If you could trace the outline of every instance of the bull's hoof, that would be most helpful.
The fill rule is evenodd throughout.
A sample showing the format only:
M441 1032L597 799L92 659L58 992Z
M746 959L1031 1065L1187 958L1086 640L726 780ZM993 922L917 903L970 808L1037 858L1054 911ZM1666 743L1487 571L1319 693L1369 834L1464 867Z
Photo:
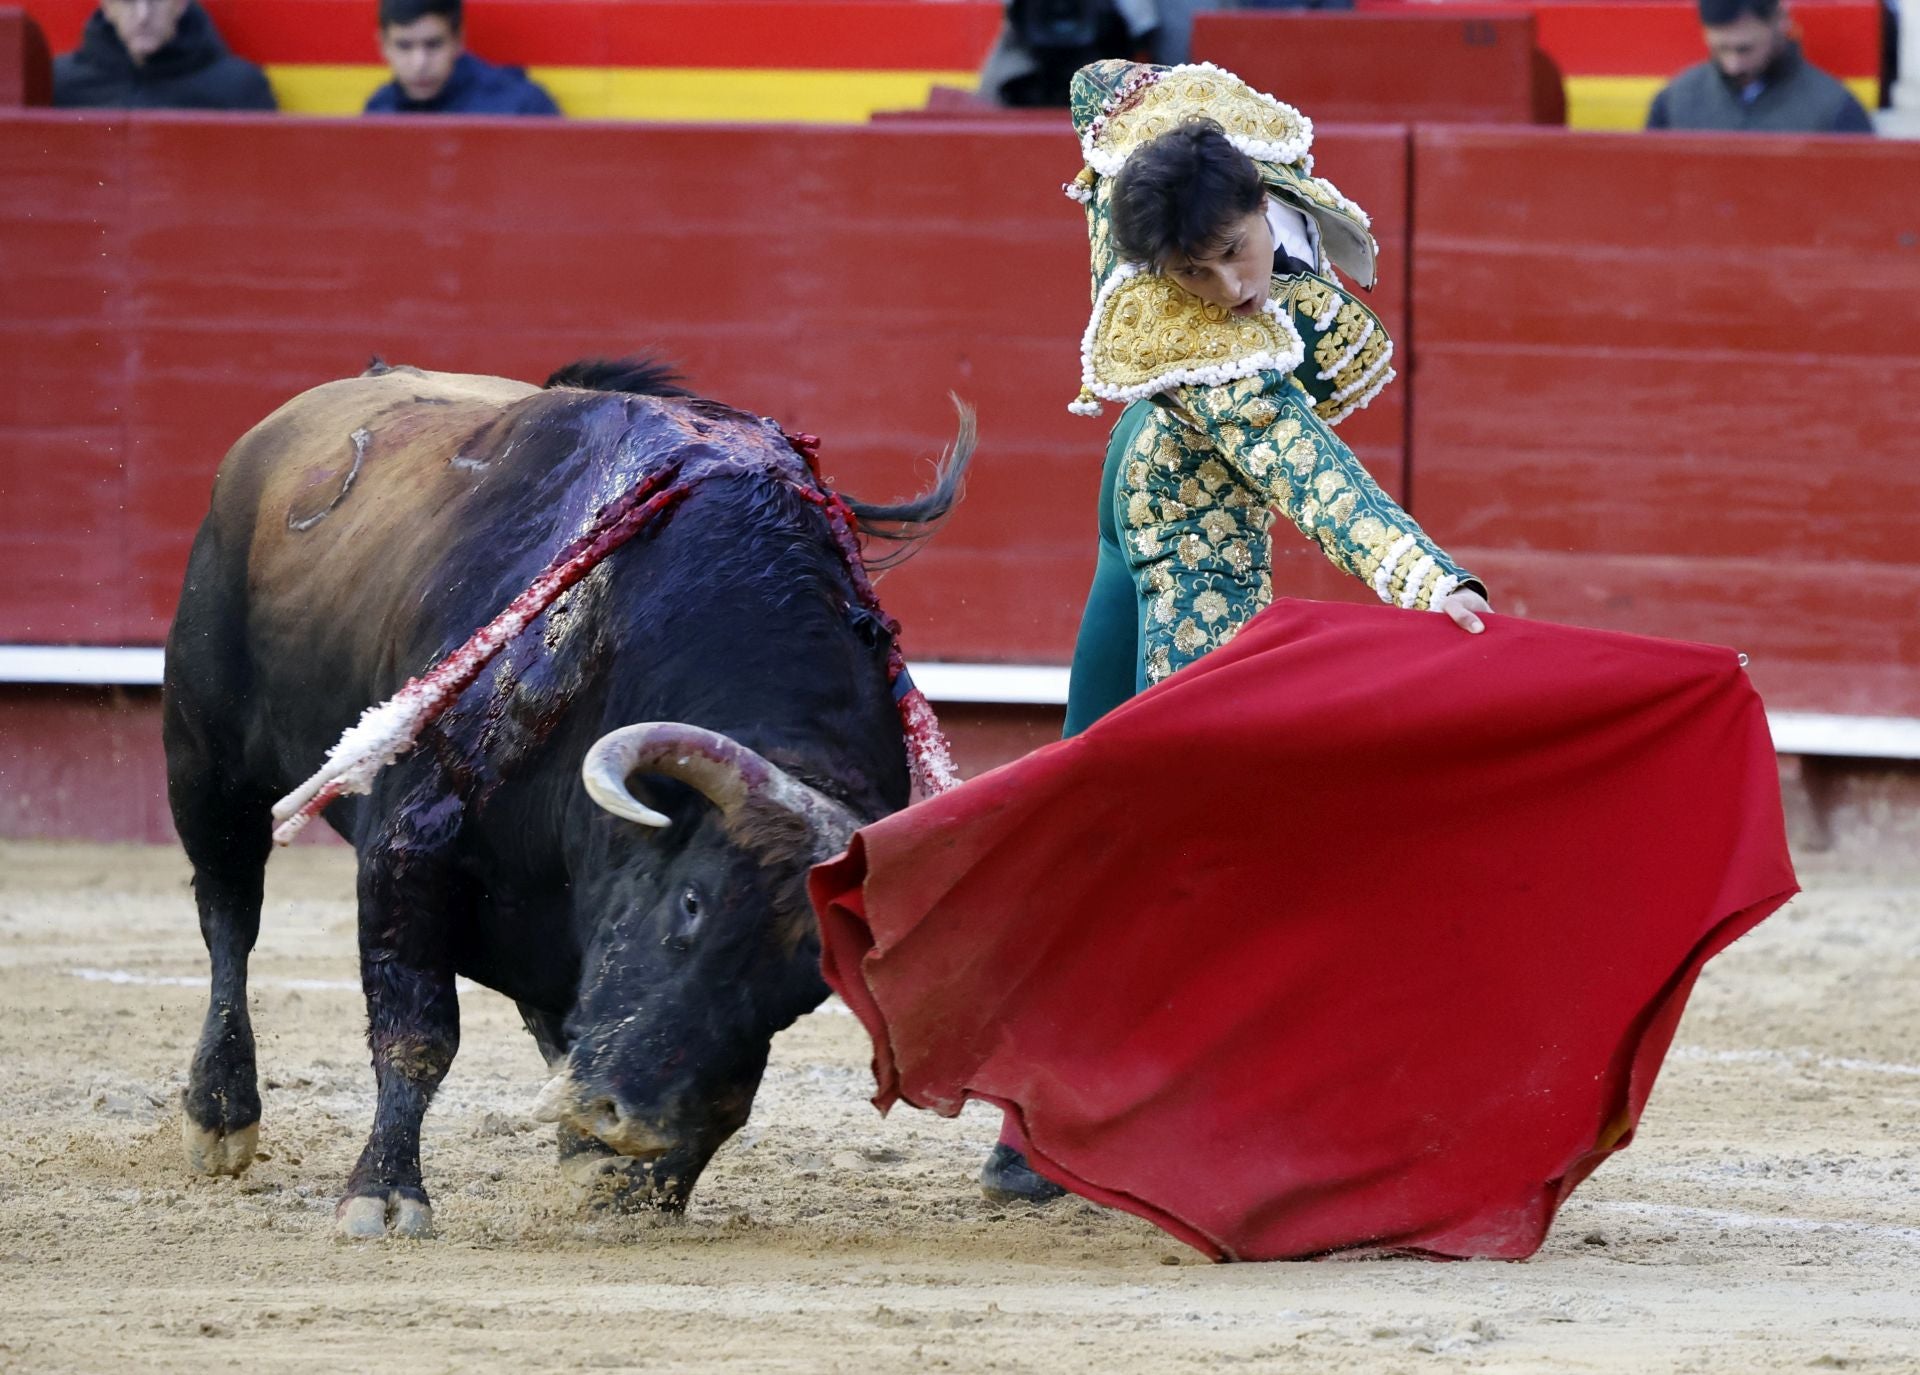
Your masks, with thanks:
M182 1115L182 1144L190 1168L199 1173L213 1176L226 1175L237 1176L247 1170L255 1159L259 1134L258 1121L240 1127L225 1130L201 1127L188 1115Z
M394 1190L382 1195L348 1195L336 1205L335 1232L341 1238L351 1240L375 1239L387 1236L409 1239L423 1239L432 1236L432 1211L427 1201Z

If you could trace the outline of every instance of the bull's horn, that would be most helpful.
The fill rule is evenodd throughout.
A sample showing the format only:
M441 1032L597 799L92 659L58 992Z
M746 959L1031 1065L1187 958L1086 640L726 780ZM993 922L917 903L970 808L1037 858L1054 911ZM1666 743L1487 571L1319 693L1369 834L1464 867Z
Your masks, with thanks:
M721 734L682 722L656 722L627 726L603 736L589 751L582 772L589 792L600 805L617 814L652 825L665 825L667 819L638 803L626 789L625 778L639 770L676 779L695 788L715 804L732 826L742 822L747 804L791 814L803 821L829 855L842 847L861 823L844 805L797 780L754 751Z
M588 752L582 764L582 780L586 790L595 803L612 814L643 825L662 828L670 824L669 817L639 802L629 790L626 781L633 768L633 763L621 740L624 731L616 731L600 738Z
M567 1117L573 1107L574 1087L569 1071L563 1070L552 1077L539 1093L530 1110L534 1120L544 1122L558 1122Z

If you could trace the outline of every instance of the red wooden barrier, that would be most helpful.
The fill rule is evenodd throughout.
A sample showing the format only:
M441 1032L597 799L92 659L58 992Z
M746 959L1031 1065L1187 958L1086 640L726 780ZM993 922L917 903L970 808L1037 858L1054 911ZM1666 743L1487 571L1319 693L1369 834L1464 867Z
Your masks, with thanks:
M1192 35L1193 60L1213 62L1321 120L1371 122L1560 123L1565 111L1550 64L1545 84L1539 78L1533 16L1522 10L1475 10L1464 16L1431 9L1393 13L1213 12L1196 15Z
M571 356L657 345L713 393L826 436L829 472L879 498L904 492L949 432L948 387L979 403L984 441L970 498L947 532L881 588L917 657L1063 660L1091 563L1091 493L1105 427L1065 415L1086 299L1079 213L1056 190L1078 161L1064 132L967 122L793 131L12 113L0 114L0 580L0 641L152 643L162 634L215 461L243 429L301 387L358 369L367 355L534 377ZM1408 139L1402 130L1323 129L1320 166L1373 211L1388 272L1377 303L1408 344L1408 249L1419 358L1417 397L1403 380L1347 431L1396 489L1410 428L1421 520L1520 613L1740 646L1774 707L1920 716L1920 557L1913 539L1920 484L1920 148L1859 140L1617 136L1426 127L1413 142L1416 244L1408 244ZM152 695L0 688L0 832L162 836ZM1282 532L1278 583L1308 596L1355 592ZM1038 715L976 721L981 764L1048 733Z
M49 837L67 840L174 843L176 838L166 796L159 693L157 689L63 688L0 685L0 837ZM969 778L1059 738L1062 714L1058 708L947 705L939 717L953 742L956 767ZM303 831L296 844L339 844L332 829L318 824Z
M824 436L826 469L852 491L886 499L913 489L952 430L949 390L978 405L983 442L967 504L947 531L881 589L920 658L1065 661L1092 562L1093 493L1106 427L1068 414L1087 302L1083 220L1058 189L1080 160L1066 132L937 127L753 129L390 121L351 123L229 116L20 114L0 119L0 259L9 264L9 308L0 322L0 449L17 456L0 477L0 642L154 643L163 636L215 463L240 433L298 390L361 369L370 354L431 367L537 378L575 356L657 348L703 390ZM1389 273L1378 302L1396 332L1404 319L1405 134L1394 130L1334 130L1319 141L1320 165L1373 212ZM1388 485L1399 487L1404 418L1402 390L1392 388L1349 430ZM1324 589L1317 554L1299 553L1302 592Z
M1848 139L1563 134L1426 127L1417 132L1415 303L1420 371L1413 437L1420 516L1493 584L1496 603L1529 615L1735 645L1753 656L1753 675L1773 707L1920 716L1920 351L1920 148Z
M158 691L76 687L57 689L0 684L0 833L0 837L54 837L71 840L168 843L176 837L167 805Z
M0 108L47 105L51 103L51 60L47 43L39 26L31 16L18 8L0 7Z

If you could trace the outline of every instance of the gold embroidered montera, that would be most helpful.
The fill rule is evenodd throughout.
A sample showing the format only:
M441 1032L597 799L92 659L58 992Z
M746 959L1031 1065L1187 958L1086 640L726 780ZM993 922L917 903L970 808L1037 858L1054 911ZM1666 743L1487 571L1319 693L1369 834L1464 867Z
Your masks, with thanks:
M1334 266L1368 286L1375 280L1375 247L1364 212L1311 170L1311 122L1299 112L1207 63L1166 68L1110 60L1085 67L1074 78L1071 110L1087 164L1066 191L1085 206L1088 217L1094 306L1082 343L1082 389L1071 410L1098 415L1100 400L1129 401L1187 385L1212 385L1271 371L1294 371L1322 419L1334 424L1371 399L1391 378L1391 341L1373 313L1340 289ZM1325 256L1317 271L1277 279L1265 310L1248 319L1203 303L1140 265L1122 262L1113 247L1110 227L1111 181L1132 151L1153 138L1202 116L1220 124L1233 144L1254 160L1269 195L1315 220Z

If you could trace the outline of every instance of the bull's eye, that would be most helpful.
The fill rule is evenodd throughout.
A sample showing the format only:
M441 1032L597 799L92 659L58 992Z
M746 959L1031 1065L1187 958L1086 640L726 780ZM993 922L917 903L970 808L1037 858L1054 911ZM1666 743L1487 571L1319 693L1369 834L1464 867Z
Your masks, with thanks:
M684 945L695 935L703 917L705 909L704 901L696 889L690 886L683 889L678 898L677 907L669 924L667 942Z

